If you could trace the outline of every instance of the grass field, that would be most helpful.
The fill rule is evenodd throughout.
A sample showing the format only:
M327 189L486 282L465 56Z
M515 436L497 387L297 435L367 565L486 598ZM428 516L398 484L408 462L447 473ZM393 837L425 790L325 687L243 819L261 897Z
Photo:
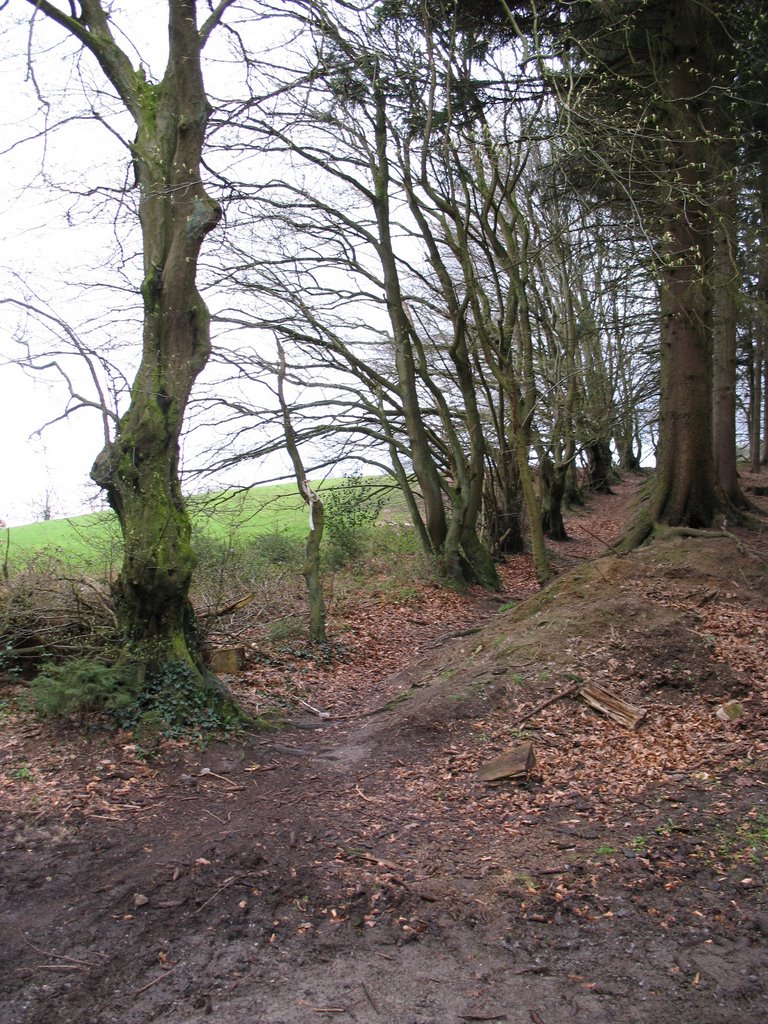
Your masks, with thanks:
M189 497L189 508L194 533L235 545L246 544L252 537L273 534L302 538L308 531L308 513L293 483L257 487L242 491L229 491ZM98 571L120 565L122 544L116 517L110 511L91 514L16 527L0 532L3 560L6 538L8 542L8 564L12 569L47 554L81 569ZM344 483L340 480L325 480L322 485L322 491L330 492ZM393 491L387 503L393 507L403 504L399 493ZM369 485L386 484L383 479L367 481Z

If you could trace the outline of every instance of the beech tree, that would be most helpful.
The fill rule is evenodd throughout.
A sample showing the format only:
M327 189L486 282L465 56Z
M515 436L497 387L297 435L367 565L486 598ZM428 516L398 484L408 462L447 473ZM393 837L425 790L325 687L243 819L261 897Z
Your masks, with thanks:
M151 80L143 63L136 64L112 27L110 5L98 0L83 0L59 6L49 0L29 0L31 28L41 16L56 25L96 62L104 79L133 120L136 134L128 147L139 195L138 214L143 250L143 328L140 363L132 386L130 404L92 467L92 478L104 491L119 520L124 539L124 560L115 587L117 615L126 643L123 658L130 663L137 681L179 662L200 685L214 684L199 655L194 617L188 595L194 564L189 520L179 482L179 439L190 393L210 354L209 312L195 284L201 246L221 217L221 207L206 191L201 178L201 162L211 108L203 81L201 59L204 47L233 0L210 4L207 18L198 26L196 0L167 0L168 57L164 75L157 81ZM46 66L32 55L37 82L45 83Z

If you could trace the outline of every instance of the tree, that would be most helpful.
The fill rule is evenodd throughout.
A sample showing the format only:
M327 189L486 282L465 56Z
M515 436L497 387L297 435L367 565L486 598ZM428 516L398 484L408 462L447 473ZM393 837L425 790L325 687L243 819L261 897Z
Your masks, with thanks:
M151 82L142 63L135 67L113 32L109 7L98 0L81 0L64 11L48 0L27 0L33 10L31 25L40 14L69 34L94 60L135 124L135 139L128 145L139 196L138 214L143 248L143 330L140 366L132 386L130 405L94 463L91 477L104 491L119 520L125 543L124 561L115 588L117 614L126 642L124 657L133 664L138 682L172 663L181 663L201 686L215 681L204 667L198 648L194 617L188 594L194 563L190 540L191 528L179 482L179 439L190 393L210 354L209 312L195 284L201 244L222 216L219 204L207 194L201 179L202 154L211 109L203 82L201 56L208 39L234 0L219 0L199 28L195 0L168 0L168 59L162 79Z
M718 340L718 440L733 449L734 433L725 429L723 410L735 377L735 363L729 352L734 340L725 299L729 263L733 263L727 226L728 188L732 168L726 157L740 147L751 128L746 97L754 93L757 50L753 42L762 32L753 4L683 1L676 3L611 0L603 5L575 4L568 15L563 52L569 71L560 94L582 170L590 151L600 162L592 171L592 187L634 208L655 249L660 293L660 407L656 481L647 515L627 539L630 544L643 539L656 523L695 528L710 526L721 517L736 518L733 454L718 460L725 480L720 480L713 450L713 347ZM718 276L720 281L720 328L716 339L714 313ZM713 257L717 227L723 234L720 259ZM729 124L717 113L727 98L729 105ZM724 414L732 419L732 404Z
M300 42L301 55L297 69L287 60L272 88L279 99L275 110L254 109L245 121L253 142L290 157L283 172L266 186L237 182L238 194L249 196L250 217L257 221L260 238L258 270L252 275L253 258L235 272L267 314L251 315L252 324L270 328L282 341L324 351L327 365L346 358L349 372L370 387L358 437L374 432L390 456L394 475L402 487L419 536L440 571L459 584L476 579L492 587L499 586L496 569L477 533L482 502L485 451L462 306L440 264L427 224L419 221L420 205L408 193L399 92L393 71L397 54L377 31L369 10L351 13L343 5L307 4L307 35ZM362 309L370 311L371 321L353 330ZM380 423L372 428L369 414L378 410ZM443 361L449 381L434 369ZM446 339L434 361L438 339Z
M321 544L324 530L324 505L319 495L312 489L302 460L285 393L286 361L283 347L278 343L279 366L277 387L279 404L282 413L286 446L293 465L299 491L309 511L309 531L305 545L304 575L310 601L310 638L312 643L323 644L327 643L325 601L321 578L320 559Z

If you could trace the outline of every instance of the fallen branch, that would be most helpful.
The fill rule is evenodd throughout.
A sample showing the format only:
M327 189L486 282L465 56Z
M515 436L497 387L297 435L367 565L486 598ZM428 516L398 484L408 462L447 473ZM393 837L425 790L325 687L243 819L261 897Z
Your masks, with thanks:
M294 701L311 713L322 719L327 720L331 718L331 713L317 709L299 697L294 697Z
M579 690L580 684L575 683L566 689L557 693L540 704L520 718L517 723L518 728L522 724L538 714L547 707L559 700L576 694Z
M220 617L230 614L250 604L257 596L256 592L252 592L241 598L229 604L200 614L200 617L206 619Z
M590 705L627 728L634 730L646 714L646 709L630 704L617 696L606 688L594 683L587 683L580 688L580 695Z
M484 627L481 625L468 627L439 637L431 644L426 649L433 649L451 640L461 638L479 633Z

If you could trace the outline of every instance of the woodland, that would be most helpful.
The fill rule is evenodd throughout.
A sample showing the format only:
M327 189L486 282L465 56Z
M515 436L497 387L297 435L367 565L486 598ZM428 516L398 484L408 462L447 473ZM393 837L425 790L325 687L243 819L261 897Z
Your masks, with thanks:
M765 1020L766 745L768 368L767 15L749 0L497 0L170 0L145 14L117 2L31 0L0 11L40 112L8 150L67 138L80 124L108 139L110 156L64 182L45 156L36 179L58 200L73 234L92 220L111 226L87 310L20 279L0 307L11 319L6 360L65 390L61 416L91 415L97 425L92 474L119 526L116 562L93 570L49 551L21 561L6 530L0 589L0 790L3 1020L16 1024L166 1021L274 1024L328 1019L420 1024L467 1021L748 1023ZM309 520L299 537L204 534L187 493L216 479L255 480L277 458ZM80 272L70 295L90 290Z

